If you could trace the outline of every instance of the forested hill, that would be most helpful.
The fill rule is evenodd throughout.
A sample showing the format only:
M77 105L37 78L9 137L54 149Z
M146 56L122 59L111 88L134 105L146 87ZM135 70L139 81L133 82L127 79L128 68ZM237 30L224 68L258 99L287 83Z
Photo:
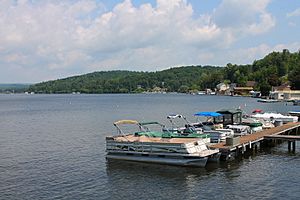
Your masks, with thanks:
M236 83L240 86L245 86L247 81L254 81L258 82L257 89L268 90L273 86L277 86L289 81L293 89L300 89L300 51L295 53L290 53L287 49L282 52L275 52L271 53L260 60L255 61L251 64L247 65L242 65L228 64L224 67L206 66L187 66L172 68L166 70L154 72L111 71L96 72L57 80L40 83L30 86L29 91L37 93L69 93L73 92L90 93L128 93L150 91L160 88L169 92L186 92L192 90L202 90L206 88L214 89L216 85L222 82L231 83Z
M167 70L155 72L141 72L119 71L96 72L83 75L66 78L53 81L49 81L32 85L29 90L38 93L68 93L72 92L91 93L123 93L149 91L157 87L164 88L168 91L179 91L184 92L189 89L192 88L196 89L201 88L214 87L222 79L221 68L215 67L187 66L189 67L184 67L172 68Z

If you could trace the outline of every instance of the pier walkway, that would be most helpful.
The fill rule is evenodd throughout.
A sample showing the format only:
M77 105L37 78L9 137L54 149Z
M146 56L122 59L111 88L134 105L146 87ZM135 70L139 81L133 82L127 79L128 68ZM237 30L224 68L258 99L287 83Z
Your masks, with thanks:
M295 141L300 141L300 136L290 135L270 135L268 136L264 136L265 139L276 139L283 140L292 141L290 140L294 141L297 140Z
M264 130L260 132L254 133L249 135L241 136L238 144L232 146L228 145L224 142L211 145L210 148L215 149L219 149L221 153L222 152L227 152L234 151L240 148L252 147L252 144L254 144L263 140L270 136L275 136L272 138L267 138L270 139L275 139L276 135L281 135L279 134L287 135L291 133L292 131L296 131L296 133L299 133L300 128L300 122L296 122L298 123L288 123L281 126L276 127L269 129ZM298 140L298 137L294 138ZM293 138L289 138L290 140Z

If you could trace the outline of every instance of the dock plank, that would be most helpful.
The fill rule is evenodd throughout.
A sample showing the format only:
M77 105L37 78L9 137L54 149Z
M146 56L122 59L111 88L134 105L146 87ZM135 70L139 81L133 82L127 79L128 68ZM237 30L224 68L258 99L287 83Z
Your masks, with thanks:
M300 127L300 122L294 123L290 122L292 123L288 123L281 126L276 127L269 129L264 130L260 132L254 133L249 135L241 136L240 139L240 143L234 146L227 146L225 142L215 144L210 146L210 148L217 149L229 150L233 148L234 147L238 146L252 142L256 142L264 139L265 136L276 135L278 135L287 131L292 130L296 128Z

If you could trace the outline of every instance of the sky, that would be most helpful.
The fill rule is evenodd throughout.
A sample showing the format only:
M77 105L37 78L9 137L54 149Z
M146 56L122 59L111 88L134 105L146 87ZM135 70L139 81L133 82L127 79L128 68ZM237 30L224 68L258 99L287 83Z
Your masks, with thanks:
M0 0L0 83L34 83L51 80L98 71L119 70L146 71L158 71L172 67L191 65L205 65L224 66L228 63L239 64L250 64L255 60L260 59L271 52L286 49L293 53L300 50L300 1L288 0L127 0Z

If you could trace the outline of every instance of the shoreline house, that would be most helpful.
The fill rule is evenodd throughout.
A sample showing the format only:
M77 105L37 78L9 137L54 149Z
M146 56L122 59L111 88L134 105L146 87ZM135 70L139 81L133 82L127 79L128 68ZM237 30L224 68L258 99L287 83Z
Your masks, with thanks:
M234 95L248 96L252 96L251 92L253 92L253 90L257 83L254 81L247 81L245 85L245 87L240 87L242 86L237 87L236 85L232 87L231 94Z
M253 91L253 87L234 87L233 90L233 95L249 96L250 96L250 92Z
M283 85L275 87L272 87L272 91L270 93L270 98L278 100L300 100L300 90L291 90L291 89L289 84L283 84Z

